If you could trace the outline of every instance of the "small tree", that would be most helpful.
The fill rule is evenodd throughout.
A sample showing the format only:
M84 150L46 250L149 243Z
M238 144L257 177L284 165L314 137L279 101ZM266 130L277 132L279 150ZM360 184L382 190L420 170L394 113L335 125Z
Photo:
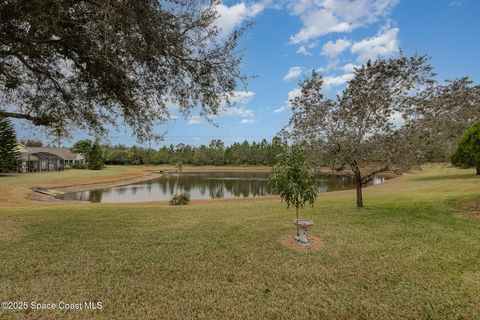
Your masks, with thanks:
M464 168L476 167L476 174L480 176L480 121L470 127L464 134L461 140L458 145L456 152L452 155L451 160L454 165Z
M269 177L269 181L275 192L281 196L282 200L286 202L288 208L293 205L296 210L296 218L299 219L299 209L304 207L307 202L313 206L315 200L317 196L317 192L315 178L312 172L310 164L306 161L306 157L304 151L298 147L292 147L279 156L279 161L273 168Z
M10 172L15 170L18 168L19 162L20 154L17 148L17 141L16 137L15 132L11 123L8 119L0 117L0 172Z
M88 162L88 169L93 170L100 170L104 168L104 160L101 147L100 146L98 142L99 141L95 141L92 146L88 154L89 161Z
M175 164L175 170L177 174L177 177L175 187L175 192L170 202L171 205L186 205L189 203L190 199L190 194L188 191L184 191L179 194L177 194L177 188L179 180L179 177L183 170L183 165L180 161Z
M77 154L82 154L84 157L86 162L88 163L89 159L89 155L91 151L92 147L92 141L90 140L80 140L76 142L70 150L74 153Z

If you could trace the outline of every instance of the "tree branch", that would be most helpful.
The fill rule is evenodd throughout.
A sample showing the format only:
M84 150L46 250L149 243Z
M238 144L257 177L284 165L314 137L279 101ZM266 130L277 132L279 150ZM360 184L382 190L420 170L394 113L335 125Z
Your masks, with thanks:
M388 165L386 166L374 171L363 177L362 178L362 184L366 184L372 180L376 174L387 171L391 170L390 169Z
M46 116L44 117L37 117L26 114L8 112L2 111L0 109L0 117L10 118L23 119L31 121L34 125L41 126L46 126L50 125L55 122L55 119L51 117Z

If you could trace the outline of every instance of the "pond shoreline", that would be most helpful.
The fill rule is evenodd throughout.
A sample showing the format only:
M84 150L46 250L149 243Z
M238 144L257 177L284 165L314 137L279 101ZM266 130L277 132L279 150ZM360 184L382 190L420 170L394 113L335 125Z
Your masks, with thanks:
M51 202L72 203L95 203L95 202L76 200L69 200L61 199L62 195L69 193L84 192L112 188L154 180L160 178L166 174L175 174L175 170L169 167L165 168L159 168L156 170L149 168L144 170L142 175L103 182L99 182L71 185L62 186L50 188L47 186L43 188L30 188L36 193L35 200ZM205 167L185 167L182 173L270 173L271 167L217 167L207 166ZM317 173L335 176L352 176L347 171L332 173L331 168L321 168L314 171ZM388 178L396 177L397 175L390 172L386 172L377 176ZM276 198L272 194L265 196L255 196L258 198ZM139 203L139 201L123 202L126 203ZM194 199L197 200L206 200L204 199ZM160 202L165 200L156 200ZM220 199L212 199L217 201Z
M50 188L46 187L32 187L31 189L35 195L32 199L45 202L85 203L93 203L86 201L75 201L58 199L56 196L62 195L67 193L89 191L123 186L126 185L143 182L160 178L165 174L174 174L175 172L174 168L167 167L168 169L159 168L158 170L144 170L148 174L104 182L98 182L63 186ZM187 167L182 171L185 173L197 173L220 172L256 172L267 173L271 171L271 168L267 167L216 167L207 166L203 167Z

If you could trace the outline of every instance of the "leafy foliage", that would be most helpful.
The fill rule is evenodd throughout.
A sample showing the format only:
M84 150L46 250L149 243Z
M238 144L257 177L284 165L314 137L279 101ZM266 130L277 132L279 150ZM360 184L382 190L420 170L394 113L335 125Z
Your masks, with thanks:
M74 144L72 148L70 148L71 152L77 154L82 154L86 156L89 154L92 147L92 141L88 140L79 140Z
M20 154L17 148L17 141L14 129L10 121L7 119L0 117L0 172L10 172L14 171L18 169Z
M219 29L215 26L217 1L194 0L79 1L7 0L0 3L0 34L1 39L0 62L0 85L6 104L12 107L8 110L1 108L0 115L28 120L37 125L43 125L62 130L66 127L89 129L97 134L105 133L109 125L116 126L119 120L130 126L138 140L150 139L154 124L167 122L171 118L167 105L176 104L182 113L187 114L195 106L201 106L201 113L205 118L216 114L230 101L236 85L246 80L239 70L241 58L236 47L242 29L234 30L227 39L219 37Z
M20 140L20 143L28 147L43 147L43 142L40 140L30 139L26 139L24 140Z
M265 139L259 142L251 142L245 141L241 143L236 142L229 146L225 146L224 142L220 140L213 140L207 145L194 146L183 144L164 146L156 150L139 146L128 147L124 145L117 145L113 146L103 145L102 148L104 152L105 160L105 164L122 165L147 164L159 165L160 164L175 164L180 161L186 165L273 165L277 162L277 157L286 148L286 144L279 137L274 137L270 143Z
M462 137L454 154L452 155L451 160L453 164L460 167L465 168L475 167L477 171L477 175L480 175L480 121L470 127L464 134Z
M84 164L78 163L72 163L74 164L70 164L70 168L73 169L87 169L87 168Z
M321 153L320 158L332 166L332 170L340 171L349 168L355 177L357 188L357 207L363 207L362 186L368 183L379 172L390 170L394 165L396 169L410 168L415 159L410 152L411 145L405 141L400 129L393 121L395 113L404 113L408 107L409 98L423 85L431 83L433 74L432 67L426 63L428 58L422 56L415 56L371 61L355 69L353 79L348 82L347 86L335 100L325 98L322 91L323 79L315 70L311 76L300 83L301 95L291 101L293 114L289 122L289 130L284 130L284 134L296 141L308 145L319 145L316 149Z
M306 159L304 151L298 147L292 147L284 153L280 155L278 163L272 168L272 171L269 177L269 181L275 192L281 196L282 200L287 204L287 208L293 205L296 209L296 216L299 217L298 212L299 208L303 208L306 202L313 205L317 196L316 182L310 166Z
M92 145L91 149L89 150L88 157L88 164L87 162L88 169L93 170L100 170L104 168L104 160L101 147L100 146L97 140Z
M174 194L172 198L169 202L172 205L187 205L190 201L190 193L186 191L183 192L179 194Z

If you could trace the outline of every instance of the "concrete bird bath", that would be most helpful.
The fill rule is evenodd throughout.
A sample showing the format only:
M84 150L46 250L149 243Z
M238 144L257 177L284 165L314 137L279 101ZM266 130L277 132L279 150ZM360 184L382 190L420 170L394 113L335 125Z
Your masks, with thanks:
M313 221L304 219L296 219L292 222L298 227L299 233L299 235L295 237L296 241L303 245L308 245L309 243L307 236L307 228L312 225L313 225Z

